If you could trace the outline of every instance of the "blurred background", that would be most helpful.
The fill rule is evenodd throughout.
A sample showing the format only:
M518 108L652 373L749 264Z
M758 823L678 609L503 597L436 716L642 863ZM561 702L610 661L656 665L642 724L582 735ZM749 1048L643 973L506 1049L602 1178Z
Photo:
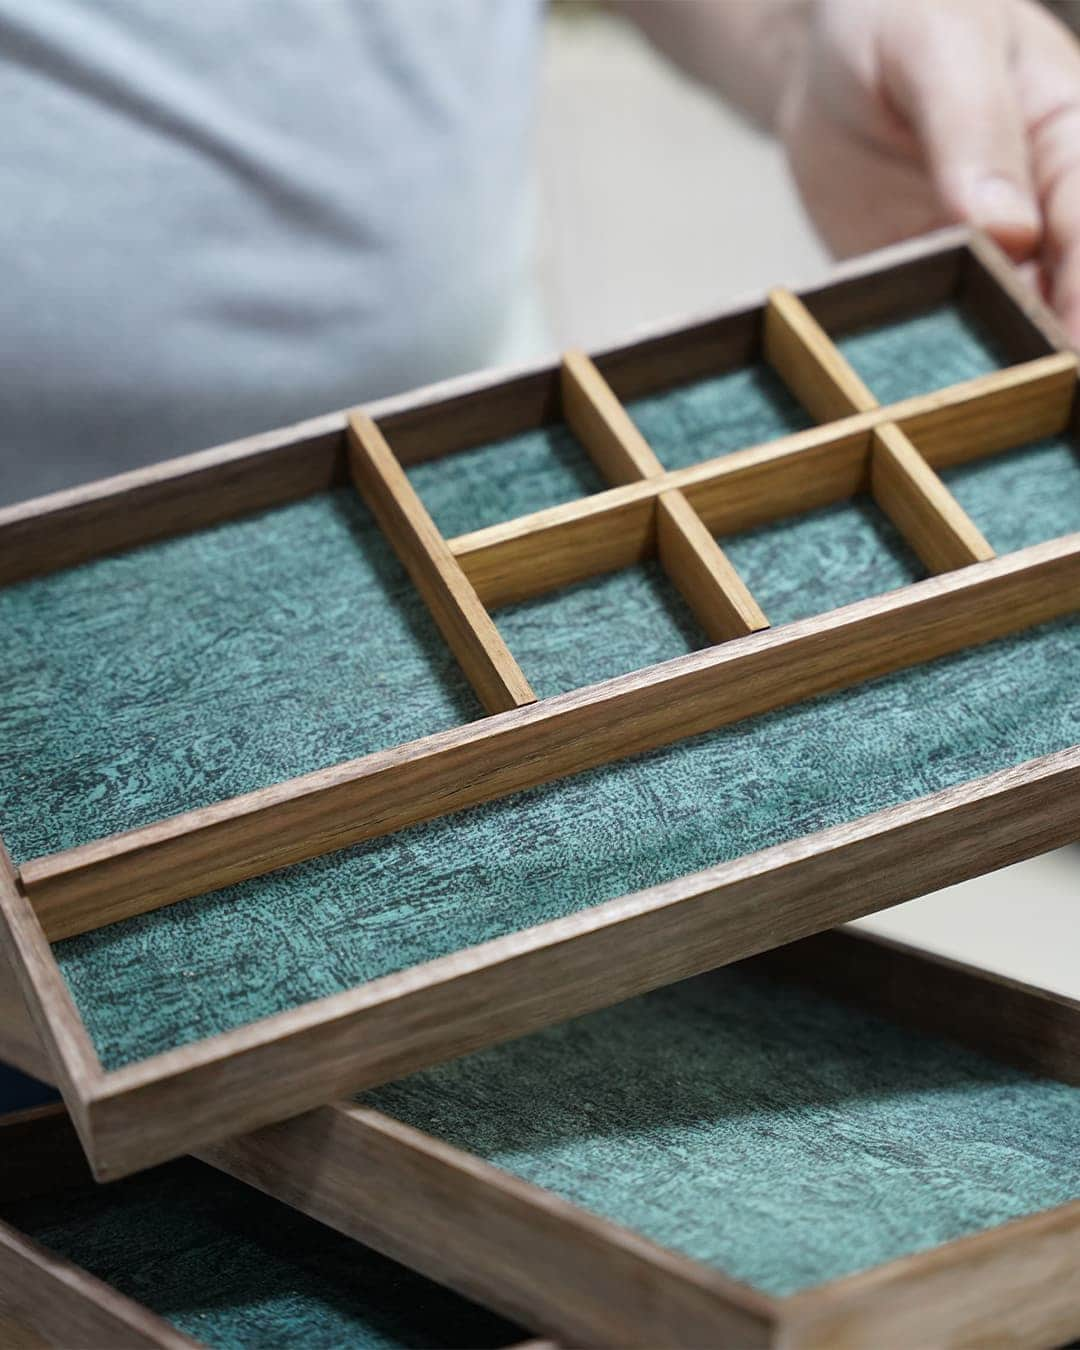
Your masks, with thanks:
M779 149L660 58L630 25L593 4L562 0L549 15L542 81L539 141L539 291L552 345L594 345L626 336L636 325L666 316L718 308L736 296L783 282L811 283L830 266L792 187ZM1080 844L876 915L859 925L1080 998L1077 921L1080 911ZM1080 3L1054 7L1076 27Z

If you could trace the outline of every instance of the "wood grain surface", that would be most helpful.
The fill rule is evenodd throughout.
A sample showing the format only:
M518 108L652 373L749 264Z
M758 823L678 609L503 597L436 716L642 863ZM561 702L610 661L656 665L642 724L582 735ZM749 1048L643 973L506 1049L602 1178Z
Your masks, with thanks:
M875 410L880 404L801 300L788 289L777 288L769 292L766 309L764 346L766 357L818 423L825 422L855 413Z
M660 494L656 501L659 561L682 595L704 631L714 643L765 629L770 625L758 603L722 549L679 491Z
M608 482L615 486L663 473L663 466L591 360L584 352L573 348L562 355L561 382L564 417L571 429L586 448Z
M942 572L994 558L994 550L936 473L919 454L905 434L894 424L886 423L874 431L871 482L875 499L932 572Z
M357 487L427 604L437 624L488 712L499 712L533 703L536 697L491 618L397 462L375 422L359 411L349 415L349 462Z

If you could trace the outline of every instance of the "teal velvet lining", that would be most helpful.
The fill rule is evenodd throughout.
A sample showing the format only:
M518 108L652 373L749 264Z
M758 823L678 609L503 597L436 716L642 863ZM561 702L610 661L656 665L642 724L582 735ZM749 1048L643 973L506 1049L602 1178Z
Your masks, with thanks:
M333 1350L346 1346L375 1350L506 1346L523 1339L523 1333L508 1322L286 1206L206 1166L187 1159L125 1181L0 1204L0 1218L157 1313L186 1334L220 1350L280 1350L284 1347Z
M991 372L1009 363L992 334L967 311L949 303L926 311L905 320L861 329L835 339L837 345L881 404L889 404Z
M507 644L539 697L546 697L587 685L708 646L708 639L659 565L651 560L643 564L587 580L575 586L497 610L494 617Z
M409 478L444 537L453 537L604 490L608 486L581 445L564 424L558 423L478 447L410 467Z
M1002 554L1050 539L1080 531L1080 449L1074 439L1056 437L985 460L977 460L943 473L944 481L996 551Z
M1080 1197L1080 1090L1022 1074L944 1041L903 1030L823 997L763 978L745 967L733 967L442 1066L364 1095L362 1100L622 1225L772 1294L785 1295Z
M1080 741L1080 695L1067 673L1080 653L1080 618L990 646L318 859L58 944L55 953L108 1068L223 1031L406 967ZM472 697L389 550L347 490L0 592L0 612L16 656L0 675L0 825L20 860L476 716ZM690 650L703 641L678 598L651 563L496 613L507 640L542 695ZM901 584L919 572L883 518L855 501L722 541L775 624ZM966 471L964 503L983 527L1007 519L1018 499L1015 456L1002 456ZM1061 491L1032 488L1021 513L1025 535L1055 535L1076 510L1072 477ZM451 504L462 455L423 466ZM524 509L534 506L549 472L537 467ZM672 414L672 445L689 435L685 416ZM501 451L505 481L515 478L514 460Z
M342 490L0 590L0 621L10 654L0 670L0 831L19 862L474 719L482 712L417 593L353 490Z
M627 410L665 468L675 469L765 442L809 427L811 418L768 365L756 364L628 402Z
M734 536L720 537L719 542L774 627L890 591L924 578L926 570L891 523L867 495L782 520Z

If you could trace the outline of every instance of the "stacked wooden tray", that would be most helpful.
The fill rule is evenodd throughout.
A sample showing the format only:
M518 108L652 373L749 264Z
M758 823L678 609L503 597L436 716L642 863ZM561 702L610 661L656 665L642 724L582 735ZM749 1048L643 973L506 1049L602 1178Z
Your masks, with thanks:
M0 513L0 608L14 653L4 675L0 816L11 853L0 888L7 963L0 1055L58 1082L96 1177L106 1181L192 1151L291 1205L548 1335L608 1344L927 1344L1004 1328L1017 1344L1079 1333L1080 1190L1077 1005L862 939L809 934L1080 837L1080 703L1070 671L1080 648L1080 499L1075 356L986 241L956 232L863 263L828 282L553 366L426 391ZM50 1202L6 1215L38 1237L93 1229ZM59 1254L130 1291L126 1273L71 1245ZM664 993L647 991L795 942L795 946ZM25 1245L0 1265L0 1294L22 1261L44 1259ZM859 998L898 1025L837 1002Z

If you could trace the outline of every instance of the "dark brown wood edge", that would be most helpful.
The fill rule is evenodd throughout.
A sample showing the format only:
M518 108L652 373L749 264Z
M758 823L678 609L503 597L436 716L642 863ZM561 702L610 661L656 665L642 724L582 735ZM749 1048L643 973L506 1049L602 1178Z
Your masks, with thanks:
M821 933L755 957L755 968L863 1008L920 1031L944 1036L1023 1070L1080 1087L1080 1001L876 935L837 931ZM1080 836L1080 808L1075 825Z
M0 1060L7 1062L32 1077L47 1081L55 1076L21 994L17 976L5 942L0 947Z
M1080 534L938 576L804 621L747 636L583 689L121 834L23 865L21 883L51 941L420 822L929 660L1070 613L1080 600Z
M884 1345L1005 1343L988 1334L997 1317L1017 1328L1012 1344L1044 1344L1080 1331L1080 1288L1069 1277L1080 1251L1080 1202L1037 1214L786 1298L752 1303L745 1285L699 1281L714 1271L636 1238L623 1229L458 1149L361 1105L341 1103L219 1145L202 1156L244 1181L469 1293L566 1338L620 1345L749 1343L753 1330L732 1322L733 1314L759 1316L781 1345ZM937 1033L963 1032L973 986L982 985L982 1048L1014 1048L1010 1019L1027 1004L1055 1009L1077 1043L1080 1003L871 937L831 931L751 959L749 968L841 996L876 1013L932 1024ZM1002 1268L989 1292L982 1272L991 1263ZM928 986L936 992L929 1019L920 1008ZM1011 996L998 1008L993 997L1004 985ZM886 997L882 999L871 977L885 976ZM865 963L858 981L849 980L852 963ZM1038 1038L1046 1024L1025 1016ZM1074 1082L1080 1061L1063 1065ZM641 1270L626 1266L628 1256L645 1264ZM315 1176L305 1160L320 1158ZM702 1290L713 1302L699 1307Z
M51 1069L50 1078L54 1078L63 1094L81 1138L88 1143L86 1104L102 1077L102 1069L92 1043L38 921L20 887L5 847L0 839L0 949L5 955L0 971L11 970L23 1002L22 1032L28 1018Z
M97 1176L105 1180L445 1060L745 957L1064 844L1080 835L1080 746L940 793L469 949L105 1074L79 1103L89 1124L81 1133ZM880 879L871 893L865 883L867 874Z
M960 301L998 341L1010 361L1026 361L1053 351L1071 350L1074 346L1067 332L1036 291L1023 280L1015 267L998 246L988 236L975 232L962 258L959 285Z
M0 1219L0 1345L8 1345L5 1313L11 1312L10 1322L39 1333L43 1344L56 1344L68 1350L77 1346L136 1346L191 1347L198 1344L155 1314L73 1264L59 1258ZM92 1178L71 1119L63 1106L56 1104L0 1117L0 1204L90 1184ZM39 1276L43 1266L50 1275L60 1275L61 1310L44 1304L56 1301L56 1289L48 1290ZM543 1342L531 1340L515 1344L507 1350L545 1350ZM20 1287L25 1275L31 1281L28 1291ZM16 1262L9 1259L10 1248L16 1250ZM22 1262L29 1257L29 1272ZM122 1322L113 1324L118 1313Z
M873 1346L877 1350L908 1350L913 1346L982 1346L1039 1347L1064 1344L1080 1334L1080 1201L1070 1202L797 1294L782 1301L777 1350L834 1350L840 1346Z
M377 1112L342 1103L229 1142L200 1156L211 1164L478 1301L568 1342L632 1347L730 1345L750 1347L769 1344L778 1306L774 1300L469 1154Z
M101 1347L118 1350L142 1350L146 1347L158 1347L162 1350L188 1350L201 1344L187 1337L151 1311L65 1259L54 1254L0 1220L0 1330L4 1322L31 1329L46 1343L68 1350Z
M909 253L901 249L892 265L869 272L861 265L873 255L858 260L853 268L832 274L820 284L812 287L791 287L830 337L840 337L857 330L917 313L958 298L964 260L974 236L973 232L962 229L927 238L940 238L940 248Z
M344 432L344 410L0 510L0 585L63 568L102 555L253 513L347 482ZM462 377L369 404L366 411L377 420L403 464L412 463L548 423L559 415L559 362L547 359L517 370L499 370ZM759 348L763 295L758 294L705 316L668 320L594 355L597 364L620 398L629 398L743 362ZM972 235L964 229L945 231L870 255L836 271L832 285L805 294L845 312L860 304L875 316L889 300L906 301L919 277L928 285L942 268L951 276ZM898 287L880 273L895 268L904 279Z

